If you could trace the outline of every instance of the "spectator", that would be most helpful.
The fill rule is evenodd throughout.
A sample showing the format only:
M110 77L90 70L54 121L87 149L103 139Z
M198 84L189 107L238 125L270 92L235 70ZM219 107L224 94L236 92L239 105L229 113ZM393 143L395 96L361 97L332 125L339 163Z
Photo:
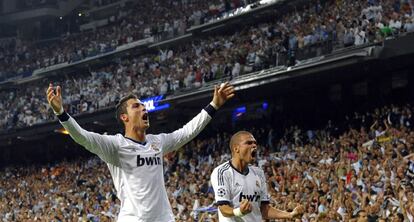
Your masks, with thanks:
M296 202L306 206L306 212L302 217L303 221L321 221L325 220L348 221L363 221L390 218L401 221L411 221L414 215L414 186L412 178L414 143L413 125L397 124L389 125L384 137L379 136L370 138L379 128L378 123L386 121L392 112L398 120L412 111L412 105L408 105L392 108L384 107L362 114L357 113L339 123L329 122L327 127L313 130L314 135L312 140L306 139L310 131L299 127L287 127L284 132L276 134L264 129L256 128L249 129L260 139L258 148L259 156L258 164L265 172L271 197L271 204L283 210L292 210ZM35 221L46 220L77 221L89 220L113 221L120 207L105 168L99 159L78 159L70 162L64 161L48 165L33 165L24 167L10 166L0 170L0 219L6 221L30 218ZM230 158L229 151L226 147L229 141L228 133L221 133L207 138L198 138L186 145L191 147L164 158L164 163L167 193L177 219L181 221L193 221L195 217L200 221L217 221L214 209L212 189L208 177L214 167ZM279 152L269 152L270 146L267 141L272 141ZM326 131L337 127L336 135L331 135ZM367 122L361 116L378 116ZM338 127L352 122L349 128Z
M282 15L275 22L266 22L247 27L231 35L206 37L174 48L163 49L155 54L149 54L119 58L98 68L92 68L91 73L81 73L77 75L41 80L37 83L24 88L11 91L0 91L0 118L0 129L7 130L12 128L25 127L52 120L53 116L47 109L39 86L47 82L59 82L72 92L88 92L83 95L78 93L68 97L66 102L68 110L73 114L91 112L112 106L117 99L111 94L107 93L109 87L121 95L131 91L141 97L148 97L153 95L173 93L180 88L201 87L205 82L226 77L234 78L240 75L278 65L295 65L297 61L330 52L333 48L354 46L377 41L406 32L411 32L414 26L411 5L403 3L399 5L390 0L369 2L345 0L341 1L330 1L322 3L310 2L308 6ZM40 48L28 42L13 38L0 41L0 74L5 78L14 72L25 73L37 68L45 67L65 62L74 62L84 58L113 50L118 46L143 38L150 32L151 27L156 28L154 35L170 35L163 32L170 32L184 23L188 25L184 15L180 9L186 9L184 13L202 12L207 16L217 16L225 11L225 6L219 2L191 1L157 1L136 5L127 16L120 19L117 23L89 32L69 35L56 42ZM247 3L230 3L231 10ZM146 13L163 16L158 17L146 16ZM169 9L180 12L172 13ZM92 86L85 90L85 85Z

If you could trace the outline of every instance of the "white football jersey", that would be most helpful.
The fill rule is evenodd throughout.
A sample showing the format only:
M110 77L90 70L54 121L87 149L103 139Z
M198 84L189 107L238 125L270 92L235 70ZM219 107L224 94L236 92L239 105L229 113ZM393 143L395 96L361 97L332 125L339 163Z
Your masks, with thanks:
M145 144L125 137L121 134L113 135L103 135L83 130L72 117L61 123L75 141L93 153L97 154L102 160L106 162L112 177L118 198L121 200L121 208L118 217L118 222L174 222L174 216L167 195L164 183L163 170L163 154L170 152L183 146L201 132L211 119L210 115L203 109L200 113L184 126L180 129L169 134L147 135Z
M262 222L262 217L260 209L261 203L269 202L269 199L267 190L267 186L263 170L257 167L249 165L246 173L239 172L237 169L232 166L231 161L227 161L214 169L211 175L211 181L215 195L215 201L217 205L221 205L226 204L234 208L239 207L242 200L247 199L252 205L252 212L242 217L224 217L218 209L219 219L220 222L237 222L241 221L252 222Z

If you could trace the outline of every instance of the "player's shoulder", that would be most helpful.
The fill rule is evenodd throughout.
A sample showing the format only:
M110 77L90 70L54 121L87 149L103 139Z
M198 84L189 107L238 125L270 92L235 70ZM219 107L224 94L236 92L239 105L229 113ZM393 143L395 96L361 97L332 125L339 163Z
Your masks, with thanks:
M248 164L249 169L257 171L262 171L262 168L258 167L259 166L249 164L249 166Z
M220 169L228 169L230 166L230 162L228 161L225 162L219 165L214 169L218 169L216 170Z
M247 166L249 167L249 171L250 171L255 174L258 175L264 175L264 172L262 168L252 165Z
M112 140L120 142L121 141L125 139L125 138L122 134L118 133L114 135L111 135L103 134L101 135Z
M130 144L135 142L135 141L119 133L118 133L114 135L106 135L118 143L120 147L127 146L131 145Z
M121 146L124 144L126 144L126 138L120 133L118 133L114 135L103 135L109 138L117 143Z
M231 178L231 170L228 170L232 167L231 166L228 160L218 166L214 169L211 175L211 179L213 183L218 183L219 187L221 185L224 185L225 178Z
M164 133L160 133L162 134L147 134L146 136L146 140L150 142L159 142L163 141L164 135L167 135Z
M226 170L227 172L229 168L230 169L231 166L230 165L229 161L227 161L217 166L213 171L213 173L218 174L223 174Z

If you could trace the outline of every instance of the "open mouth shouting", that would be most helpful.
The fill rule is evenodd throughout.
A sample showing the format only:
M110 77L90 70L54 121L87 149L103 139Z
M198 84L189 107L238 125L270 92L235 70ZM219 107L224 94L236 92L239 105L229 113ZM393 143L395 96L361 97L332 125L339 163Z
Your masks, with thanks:
M144 113L142 118L144 121L148 121L149 120L148 113Z
M143 123L148 126L149 124L149 117L148 113L144 113L142 117Z
M251 152L251 156L253 160L256 160L257 158L257 149L253 149Z

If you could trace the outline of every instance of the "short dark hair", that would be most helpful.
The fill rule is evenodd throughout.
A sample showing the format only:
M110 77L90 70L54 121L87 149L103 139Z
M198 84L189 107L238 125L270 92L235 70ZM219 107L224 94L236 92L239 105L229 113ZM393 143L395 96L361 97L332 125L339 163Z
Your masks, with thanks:
M132 94L128 94L120 99L116 106L116 111L115 115L116 119L121 126L124 126L123 122L120 117L121 114L126 114L127 112L127 104L126 102L130 99L138 99L138 97Z
M253 134L247 131L239 131L233 135L230 140L229 144L231 152L232 154L233 152L233 146L237 143L239 143L239 137L242 135L251 135Z

